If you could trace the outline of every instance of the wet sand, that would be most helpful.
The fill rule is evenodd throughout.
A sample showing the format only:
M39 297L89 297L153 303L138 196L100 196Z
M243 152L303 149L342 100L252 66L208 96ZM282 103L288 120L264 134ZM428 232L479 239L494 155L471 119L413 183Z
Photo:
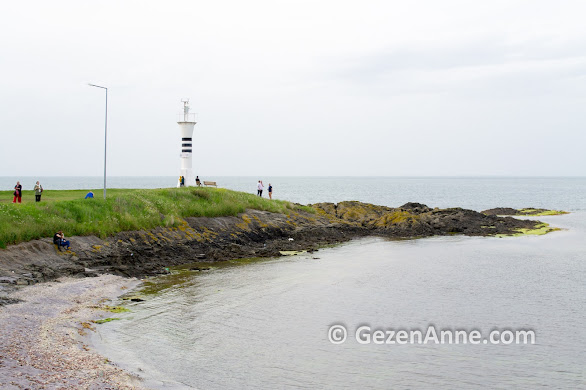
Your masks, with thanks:
M129 279L111 275L103 275L99 277L78 279L62 278L57 281L25 287L11 294L11 298L18 298L23 302L0 307L0 389L144 389L139 378L132 376L95 352L89 343L89 334L97 325L91 320L117 316L113 314L96 307L111 304L111 300L140 283L137 279Z

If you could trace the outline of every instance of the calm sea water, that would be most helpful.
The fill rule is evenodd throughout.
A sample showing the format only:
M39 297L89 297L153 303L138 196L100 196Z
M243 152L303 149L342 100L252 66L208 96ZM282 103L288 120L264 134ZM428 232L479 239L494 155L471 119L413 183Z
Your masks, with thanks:
M459 206L479 210L497 206L554 208L574 211L568 215L539 218L564 230L543 236L508 238L489 238L453 236L401 241L366 238L306 255L226 265L210 271L189 276L181 283L171 284L145 301L129 305L131 312L115 315L122 320L99 325L95 340L100 351L114 362L142 376L152 388L246 389L305 388L355 389L520 388L585 388L586 256L586 178L324 178L262 178L266 184L271 181L278 197L304 203L323 201L358 200L392 206L415 201L438 207ZM493 328L531 328L537 333L536 345L361 345L352 338L353 331L363 323L375 328L425 328L432 323L439 328L478 329L487 334ZM120 186L137 187L173 186L174 178L120 178ZM244 178L214 178L223 187L255 192L256 177ZM332 324L345 324L350 334L345 344L332 345L326 332ZM46 184L56 188L76 188L85 182L46 178ZM87 182L87 188L100 188L98 183Z
M478 210L500 206L558 208L569 210L586 210L586 178L516 178L512 177L502 178L440 177L425 178L416 177L214 177L201 180L215 180L220 187L241 191L256 193L257 180L262 180L267 188L270 182L274 188L274 197L304 204L329 201L356 200L382 205L397 206L412 201L423 203L435 207L462 207ZM43 196L50 196L50 189L100 189L103 185L103 177L0 177L0 190L11 190L18 179L25 189L32 189L38 179L47 191ZM177 177L109 177L108 188L159 188L176 186Z

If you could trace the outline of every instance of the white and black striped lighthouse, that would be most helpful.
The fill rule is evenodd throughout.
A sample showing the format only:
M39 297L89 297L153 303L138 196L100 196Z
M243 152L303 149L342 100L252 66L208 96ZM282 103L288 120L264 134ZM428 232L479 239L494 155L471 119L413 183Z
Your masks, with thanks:
M183 176L184 186L196 186L192 165L193 143L193 135L194 127L196 123L195 118L195 114L189 114L189 99L182 100L184 106L183 115L177 123L179 125L181 137L181 151L180 155L181 165L180 173L177 187L181 187L181 179Z

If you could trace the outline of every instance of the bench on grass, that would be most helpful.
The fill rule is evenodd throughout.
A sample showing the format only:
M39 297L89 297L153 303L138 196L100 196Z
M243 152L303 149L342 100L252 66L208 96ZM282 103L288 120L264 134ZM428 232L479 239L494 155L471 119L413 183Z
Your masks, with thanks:
M217 183L213 181L205 181L202 183L206 186L212 186L217 187Z

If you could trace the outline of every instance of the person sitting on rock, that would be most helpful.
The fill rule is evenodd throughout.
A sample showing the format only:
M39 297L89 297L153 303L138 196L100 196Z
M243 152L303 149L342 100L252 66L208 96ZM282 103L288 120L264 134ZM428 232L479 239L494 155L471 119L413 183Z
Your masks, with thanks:
M61 247L66 247L66 251L70 249L70 243L67 239L66 241L64 237L63 231L59 231L54 235L53 239L53 243L57 246L59 251L61 251Z

